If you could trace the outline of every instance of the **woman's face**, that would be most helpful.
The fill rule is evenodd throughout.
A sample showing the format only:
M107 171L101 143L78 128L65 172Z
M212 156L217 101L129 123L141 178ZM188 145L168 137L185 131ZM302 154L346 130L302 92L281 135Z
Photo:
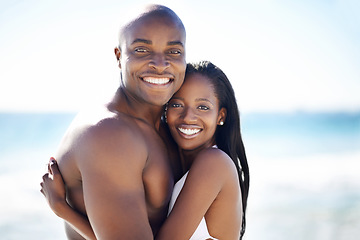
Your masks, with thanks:
M173 96L168 105L167 116L167 122L173 137L181 149L188 150L193 150L202 147L210 147L215 144L215 136L214 136L217 126L220 122L225 120L226 114L226 110L223 108L219 110L219 103L214 91L214 88L210 81L207 77L197 73L193 73L186 77L186 80L178 92Z

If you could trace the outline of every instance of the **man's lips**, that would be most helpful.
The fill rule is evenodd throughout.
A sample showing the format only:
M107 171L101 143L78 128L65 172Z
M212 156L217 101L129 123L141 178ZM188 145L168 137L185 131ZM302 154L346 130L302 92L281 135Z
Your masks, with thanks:
M168 84L171 80L171 78L167 77L142 77L144 78L140 78L144 81L151 84L160 85L164 85Z

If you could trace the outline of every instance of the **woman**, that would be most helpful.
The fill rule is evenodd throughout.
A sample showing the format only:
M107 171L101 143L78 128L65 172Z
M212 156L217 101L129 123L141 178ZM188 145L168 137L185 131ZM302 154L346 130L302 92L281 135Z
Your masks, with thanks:
M180 90L175 94L169 102L165 113L165 120L172 136L178 146L183 177L176 183L170 204L168 217L158 233L155 239L241 239L245 230L245 214L249 185L249 170L240 131L240 125L239 114L233 89L225 74L218 68L210 62L201 62L197 64L188 64L184 83ZM89 223L81 217L77 217L77 213L66 203L63 182L58 178L55 185L44 179L41 190L47 199L53 211L80 231L86 238L95 239ZM50 171L59 172L55 164L51 164ZM56 197L64 199L59 203L55 203L51 200Z

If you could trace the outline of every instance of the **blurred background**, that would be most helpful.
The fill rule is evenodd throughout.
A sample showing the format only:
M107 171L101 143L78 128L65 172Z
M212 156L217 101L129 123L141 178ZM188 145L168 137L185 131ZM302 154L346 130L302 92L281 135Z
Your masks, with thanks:
M325 239L348 240L357 239L360 234L360 128L360 2L356 0L298 0L248 1L241 0L205 1L178 0L174 1L155 1L173 9L184 22L187 32L187 61L209 60L223 69L233 84L241 113L242 131L250 167L251 181L245 240L280 240ZM51 212L39 190L39 185L49 157L54 154L63 134L78 111L106 101L119 86L119 73L113 51L117 43L117 34L120 21L133 9L150 1L90 1L0 0L0 233L1 239L64 239L63 223Z

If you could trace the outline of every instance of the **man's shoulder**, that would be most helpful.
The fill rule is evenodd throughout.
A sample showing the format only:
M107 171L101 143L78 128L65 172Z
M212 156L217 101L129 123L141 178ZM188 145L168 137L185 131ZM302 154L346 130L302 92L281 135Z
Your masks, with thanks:
M111 133L108 137L113 136L118 134L123 136L127 134L138 134L138 126L136 125L131 117L124 114L110 111L105 107L100 107L95 109L85 110L79 113L75 118L69 130L73 131L79 135L83 135L86 134L86 136L91 138L92 135L106 134Z
M119 149L123 148L131 143L136 143L137 147L141 148L143 140L143 136L140 130L134 121L129 117L123 114L111 112L105 108L101 108L90 111L82 111L76 116L65 135L63 142L68 149L72 149L72 152L77 153L101 151L108 149L111 145Z
M83 111L78 114L71 125L58 149L59 164L64 170L69 172L80 171L82 174L90 169L103 169L107 166L116 166L116 164L122 164L123 167L131 163L137 163L140 169L148 157L149 149L142 135L135 122L125 115L114 113L105 109L99 109L95 111ZM73 175L78 177L80 173Z

